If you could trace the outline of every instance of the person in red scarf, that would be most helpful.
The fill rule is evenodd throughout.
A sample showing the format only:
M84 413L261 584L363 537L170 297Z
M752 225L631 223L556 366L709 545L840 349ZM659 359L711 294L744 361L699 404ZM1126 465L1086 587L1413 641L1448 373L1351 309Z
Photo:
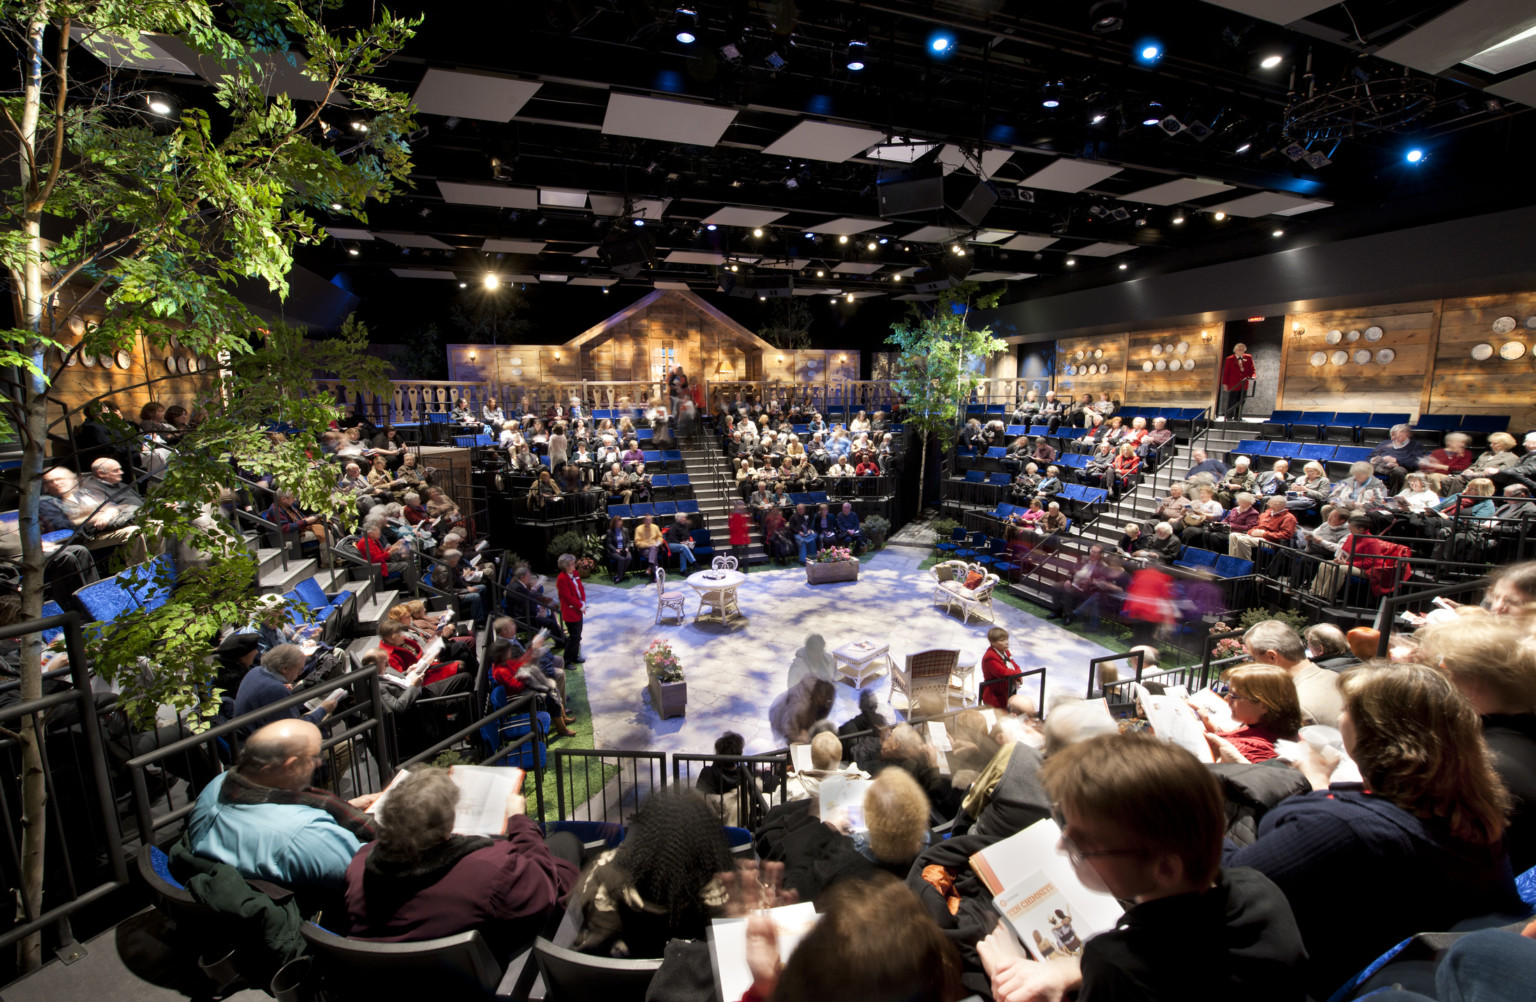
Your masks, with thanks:
M1242 398L1257 374L1253 358L1248 352L1245 344L1238 343L1233 346L1232 354L1223 361L1221 381L1225 394L1222 413L1235 419L1241 419Z
M1000 627L992 627L987 634L989 647L982 657L981 665L984 682L1014 677L1022 674L1023 670L1014 660L1008 648L1008 631ZM1006 708L1008 699L1016 689L1017 682L981 686L980 698L983 704L1001 709Z
M422 646L414 639L405 624L396 620L383 619L376 628L380 639L380 650L387 656L390 670L406 676L422 660L424 653ZM444 691L431 691L432 696L469 689L474 682L469 667L461 661L433 661L425 672L424 683L428 686L462 677L465 683Z
M357 551L370 563L379 567L386 583L393 581L402 582L414 592L416 583L416 572L414 560L410 556L408 544L403 541L387 544L382 540L382 523L375 521L368 525L356 542Z
M571 554L562 554L558 559L557 591L561 609L561 617L566 629L567 639L564 650L566 666L570 668L585 662L580 647L584 613L586 603L584 587L576 571L576 558Z
M505 687L509 698L526 693L532 693L543 697L555 734L562 736L576 736L568 725L576 719L567 715L556 686L540 669L540 661L546 649L546 641L541 638L520 655L514 655L512 642L500 638L491 644L487 654L493 683Z
M1228 763L1261 762L1277 757L1276 742L1280 740L1296 741L1304 718L1294 682L1286 669L1273 665L1249 664L1230 670L1223 681L1212 686L1214 692L1222 689L1233 717L1242 726L1225 732L1218 731L1206 713L1196 706L1207 729L1207 738L1218 761Z

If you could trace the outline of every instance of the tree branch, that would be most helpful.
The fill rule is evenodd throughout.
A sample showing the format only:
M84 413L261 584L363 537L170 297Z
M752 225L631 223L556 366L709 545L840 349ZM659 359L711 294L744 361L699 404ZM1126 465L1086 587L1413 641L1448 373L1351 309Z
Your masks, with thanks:
M55 70L57 89L54 130L54 149L47 182L39 197L40 207L46 204L53 190L62 170L66 131L65 126L65 117L67 90L67 55L71 18L66 14L59 27L58 55Z

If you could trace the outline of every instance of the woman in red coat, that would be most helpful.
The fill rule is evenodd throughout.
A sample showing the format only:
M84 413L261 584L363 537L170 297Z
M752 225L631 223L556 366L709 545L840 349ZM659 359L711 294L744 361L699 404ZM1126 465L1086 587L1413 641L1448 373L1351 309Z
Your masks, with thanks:
M1006 629L994 627L987 632L989 647L982 657L981 664L983 682L1022 675L1023 670L1013 659L1007 645L1009 635ZM1015 690L1017 682L1010 682L1005 684L985 685L981 688L980 698L982 703L1001 709L1005 708L1009 697Z
M560 570L557 579L557 589L561 610L561 617L566 629L567 637L564 655L567 669L584 662L580 647L584 609L586 604L584 587L575 569L576 558L571 554L562 554L556 563Z
M1222 413L1226 414L1235 407L1235 412L1227 415L1235 419L1241 418L1242 397L1257 373L1253 358L1247 351L1246 344L1238 343L1233 346L1233 352L1223 362L1221 381L1225 394Z
M729 541L733 556L737 559L740 571L746 572L748 549L750 545L750 520L741 501L736 499L728 519Z

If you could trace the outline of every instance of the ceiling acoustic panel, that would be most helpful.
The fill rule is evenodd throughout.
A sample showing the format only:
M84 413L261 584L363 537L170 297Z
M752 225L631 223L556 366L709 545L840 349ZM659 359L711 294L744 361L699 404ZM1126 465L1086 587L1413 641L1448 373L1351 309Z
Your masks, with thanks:
M909 293L893 297L895 301L908 302L925 302L937 300L937 296L931 294Z
M478 205L520 209L538 209L538 193L536 189L515 187L490 183L472 183L444 181L438 180L437 184L441 195L448 203Z
M1536 6L1528 0L1464 0L1439 16L1381 48L1374 54L1380 58L1428 73L1441 73L1468 58L1479 54L1536 25Z
M674 250L664 259L666 263L682 264L715 265L723 264L725 259L721 253L712 252Z
M490 253L537 254L542 252L546 245L545 241L513 239L499 239L489 238L484 241L481 250Z
M418 233L381 233L375 235L380 239L404 247L427 249L453 249L452 246L430 235Z
M962 168L975 172L975 162L960 147L953 145L946 145L940 152L938 159L943 166L945 175ZM988 179L1013 157L1014 149L989 149L982 153L980 159L981 174Z
M736 110L691 102L611 92L602 128L603 133L707 147L716 146L737 115Z
M758 267L779 270L800 270L811 264L811 259L799 258L783 260L763 260L758 263Z
M1106 258L1135 249L1136 245L1132 244L1109 242L1099 242L1080 248L1073 252L1079 256Z
M974 272L965 277L967 281L987 282L996 281L1020 281L1035 277L1034 273L991 271L984 272Z
M884 141L886 137L884 132L814 121L802 121L763 150L763 154L828 162L843 162Z
M499 122L509 122L541 87L541 83L476 72L429 68L413 96L413 102L421 113Z
M769 225L787 214L783 211L769 210L730 206L725 206L706 217L701 221L707 224L746 227L760 227Z
M1209 0L1216 6L1278 24L1288 24L1335 5L1338 0Z
M1489 85L1486 90L1490 93L1536 108L1536 71L1531 71L1514 77L1499 83Z
M873 230L885 225L885 220L845 217L805 228L805 232L836 235L853 235Z
M1003 249L1019 251L1039 251L1059 241L1054 237L1030 235L1020 235L1000 245Z
M392 272L395 276L403 278L428 279L441 279L456 280L457 276L453 271L438 269L404 268L391 268Z
M1332 203L1287 193L1271 192L1259 192L1230 201L1204 207L1207 212L1224 212L1229 215L1244 217L1257 217L1272 214L1283 214L1292 215L1328 206Z
M944 226L926 226L902 236L901 240L923 243L936 243L948 241L957 237L966 231Z
M324 228L329 235L339 239L359 241L371 241L375 239L374 235L366 229L342 227L325 226Z
M620 279L607 277L585 276L571 278L569 282L570 286L599 287L608 287L617 284Z
M1120 200L1139 203L1164 206L1196 200L1203 197L1233 190L1234 186L1214 181L1196 178L1186 178L1167 182L1124 195L1118 196Z
M690 287L688 283L684 282L658 280L653 282L653 288L659 290L682 291L689 291Z
M1066 192L1078 192L1120 172L1122 168L1087 161L1061 158L1020 182L1021 187Z
M555 188L539 188L539 198L542 206L550 206L563 208L582 209L587 207L588 192L584 190L575 190Z
M878 262L841 262L832 269L833 273L868 275L872 274L880 270L885 264Z

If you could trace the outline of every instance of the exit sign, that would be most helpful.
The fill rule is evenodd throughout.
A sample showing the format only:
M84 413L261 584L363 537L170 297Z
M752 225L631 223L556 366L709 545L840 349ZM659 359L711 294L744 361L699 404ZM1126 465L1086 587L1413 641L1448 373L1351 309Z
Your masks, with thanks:
M1267 318L1260 316L1246 318L1248 322L1253 323L1262 322Z

